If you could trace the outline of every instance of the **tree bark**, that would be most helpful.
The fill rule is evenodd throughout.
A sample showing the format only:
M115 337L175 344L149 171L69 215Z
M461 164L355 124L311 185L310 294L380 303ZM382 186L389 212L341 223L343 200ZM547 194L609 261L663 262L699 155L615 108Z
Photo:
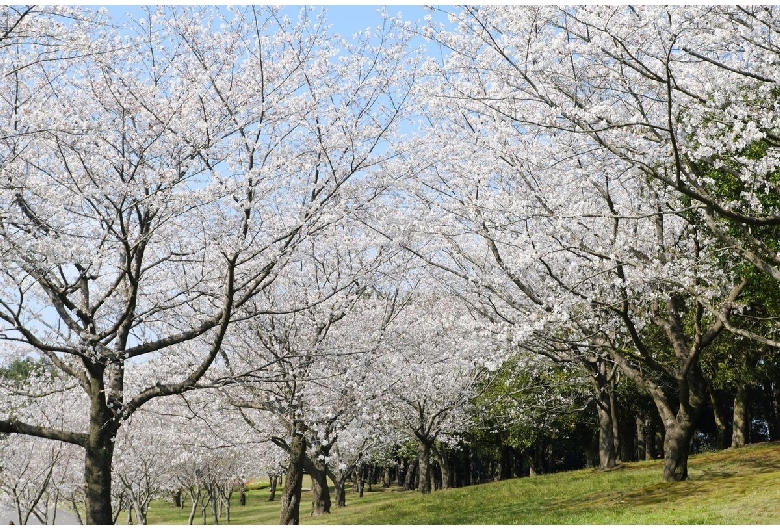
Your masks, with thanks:
M422 494L429 494L431 491L431 476L429 462L430 452L432 443L430 441L418 439L418 491Z
M414 480L416 473L417 463L417 459L410 459L406 469L406 476L404 482L404 490L409 490L413 489Z
M85 449L85 508L87 525L110 525L114 522L111 503L111 468L117 429L116 424L105 402L105 398L100 391L93 391L91 397L91 404L89 433ZM102 390L102 381L95 377L92 382ZM98 374L102 380L102 373Z
M437 441L434 446L435 450L435 454L441 470L441 485L442 489L448 489L454 487L454 475L451 457L447 448L439 442Z
M769 422L770 432L770 440L773 441L780 440L780 385L776 382L769 383L770 403L771 417Z
M619 422L617 412L617 407L615 398L614 381L610 380L609 383L608 397L609 403L609 410L611 417L612 436L614 449L614 459L610 468L608 460L602 469L610 469L615 466L621 454L621 444Z
M743 384L738 387L734 400L733 417L733 426L731 448L743 447L747 440L747 431L748 427L747 414L747 387Z
M282 494L280 520L281 525L299 524L300 520L299 515L304 462L306 450L306 444L304 435L299 429L295 428L292 436L292 440L290 446L290 460L286 475Z
M656 458L658 454L657 448L658 446L657 438L660 438L656 428L655 423L645 418L644 422L645 442L645 460L652 460Z
M331 502L327 482L327 464L318 459L311 462L309 472L312 483L311 487L312 499L312 507L311 516L319 516L330 513Z
M677 421L667 423L664 438L664 457L663 480L666 482L676 482L683 481L688 479L688 469L687 465L692 437L695 429L695 424L692 418L685 418L678 414Z
M347 475L341 472L334 481L334 494L337 507L345 507L346 505L345 484Z
M599 424L599 441L598 445L599 467L600 470L606 470L613 469L616 465L616 456L613 425L613 418L611 410L611 406L608 394L605 392L603 396L601 394L596 401Z
M268 501L271 502L275 500L275 497L277 488L278 476L276 475L270 475L269 478L269 497Z
M645 429L645 424L644 420L641 416L637 416L635 420L636 430L636 442L635 446L636 450L636 456L637 460L645 460L647 457L646 434Z
M726 416L719 403L718 400L713 391L709 391L709 397L710 403L713 410L713 416L716 427L716 436L715 443L716 449L720 450L725 449L728 445L727 437L728 429Z
M610 370L604 358L600 358L594 361L583 363L589 371L595 394L599 429L598 454L600 470L608 470L614 468L617 460L615 411L613 410L614 400L611 389L615 370Z

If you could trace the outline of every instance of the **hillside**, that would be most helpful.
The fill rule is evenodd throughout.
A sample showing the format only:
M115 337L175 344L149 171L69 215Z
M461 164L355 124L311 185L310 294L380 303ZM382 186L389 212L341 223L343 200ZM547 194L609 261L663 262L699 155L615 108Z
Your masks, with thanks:
M362 499L348 492L346 508L333 508L333 513L317 519L307 517L309 498L304 494L301 512L303 524L775 524L780 517L780 443L763 443L743 448L696 455L690 459L690 480L683 483L661 483L661 460L623 464L615 471L601 472L591 469L497 482L453 490L438 491L424 497L415 492L387 491L367 492ZM233 507L231 522L237 524L276 524L278 520L278 502L267 503L265 489L251 492L246 507ZM161 502L153 505L149 513L149 523L186 524L187 508L179 510L171 508L169 503Z

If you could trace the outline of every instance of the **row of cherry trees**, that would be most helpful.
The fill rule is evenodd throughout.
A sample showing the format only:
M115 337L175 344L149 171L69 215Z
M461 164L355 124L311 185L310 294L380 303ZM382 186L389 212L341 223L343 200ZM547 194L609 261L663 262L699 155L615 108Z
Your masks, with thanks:
M343 506L345 482L370 458L411 441L415 448L419 491L430 492L432 460L443 485L452 483L452 450L489 417L493 430L526 428L526 441L578 410L594 410L598 434L598 466L612 469L619 456L617 381L627 379L653 402L663 430L664 480L686 480L689 449L708 405L723 424L721 389L736 381L743 403L750 368L780 345L773 333L777 297L778 151L775 29L779 23L774 8L467 8L414 25L387 17L349 42L330 32L323 16L304 9L294 21L272 8L154 8L125 28L115 28L104 13L84 9L4 7L0 29L0 203L0 340L3 365L25 369L2 378L3 486L16 501L20 520L44 515L60 499L86 507L86 523L112 523L124 509L144 523L150 499L176 489L191 500L190 518L228 518L232 492L249 476L285 474L280 523L298 523L303 473L312 476L314 516L331 510L327 479L336 485L336 503ZM21 444L40 444L33 454L49 455L18 470L6 464ZM440 52L427 57L412 45L418 33Z

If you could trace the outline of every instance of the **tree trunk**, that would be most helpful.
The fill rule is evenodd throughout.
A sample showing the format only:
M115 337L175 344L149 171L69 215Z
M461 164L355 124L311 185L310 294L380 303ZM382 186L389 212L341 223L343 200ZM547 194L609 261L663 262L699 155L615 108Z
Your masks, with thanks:
M439 466L441 470L441 485L442 489L448 489L454 486L454 475L452 467L452 460L450 456L449 451L446 447L439 442L435 442L435 455L439 463Z
M140 505L136 505L135 511L136 513L136 518L137 524L142 525L147 525L147 519L148 505L144 506Z
M274 475L269 475L269 497L268 501L271 502L275 500L276 490L277 490L278 476Z
M383 488L389 488L391 484L390 468L389 466L385 466L383 472L383 477L382 484Z
M645 460L647 457L646 436L644 419L640 416L637 416L635 421L636 429L636 456L637 460Z
M172 496L173 504L174 502L174 507L178 508L182 508L183 507L182 502L182 491L180 487L179 489L173 492Z
M197 508L200 502L201 492L200 486L196 485L194 486L190 486L188 491L190 495L191 501L191 510L188 519L188 525L193 525L194 518L196 514Z
M706 396L705 382L700 367L694 359L688 358L680 362L676 378L676 392L672 394L673 390L667 386L658 384L639 370L619 354L615 354L615 359L625 374L646 390L652 399L663 422L664 433L663 442L664 457L663 480L669 482L683 481L688 478L687 462L690 451L691 442ZM670 328L674 333L670 332L673 338L683 343L676 323ZM682 352L688 351L678 345L675 351L682 357Z
M543 466L544 460L544 441L537 441L528 453L529 467L529 476L534 477L545 472Z
M616 414L614 408L614 398L612 389L614 373L609 367L605 359L598 358L592 361L584 361L583 364L589 373L594 392L598 418L599 430L598 453L600 470L608 470L615 467L617 458L616 434L617 430ZM539 467L535 464L532 468Z
M771 382L769 385L771 417L769 423L770 431L769 433L771 442L772 441L780 440L780 385L776 382Z
M687 480L688 476L687 462L695 429L704 403L705 395L704 381L698 366L693 366L687 378L678 380L678 394L680 401L676 415L672 414L672 409L669 402L660 394L655 395L655 400L661 416L664 420L664 463L663 480L667 482L674 482Z
M99 425L91 424L89 441L85 449L85 475L86 525L108 525L113 524L113 516L111 504L111 466L114 448L113 433L108 433Z
M401 459L398 465L398 469L396 475L397 482L398 486L403 487L405 479L406 474L406 470L408 466L407 460Z
M218 499L216 489L216 485L213 485L210 490L209 501L210 510L212 515L213 524L218 525L219 523L218 507L217 506Z
M371 492L372 490L372 483L375 483L374 476L375 472L375 468L374 464L370 464L366 469L366 480L368 491Z
M309 471L311 479L312 507L311 516L319 516L330 513L331 502L327 482L327 471L325 462L317 459L311 463L311 467Z
M511 478L511 448L505 444L501 444L501 455L499 475L499 480L507 480Z
M605 392L596 400L599 424L599 442L598 446L599 466L599 470L608 470L613 469L616 465L616 456L612 413L610 400L608 394Z
M414 480L416 473L417 463L417 459L411 459L408 464L406 471L406 475L404 483L404 490L409 490L413 489Z
M280 521L280 525L299 524L300 520L299 515L303 474L303 468L306 449L306 444L304 434L297 429L294 429L290 446L290 459L282 494Z
M686 418L684 413L678 413L677 417L677 421L667 422L664 437L664 457L663 480L666 482L676 482L683 481L688 479L688 472L687 463L690 451L691 442L695 428L695 423L691 420L694 418Z
M615 399L614 384L611 380L608 393L609 399L609 409L611 417L612 436L614 448L614 460L610 468L608 460L602 468L603 469L610 469L615 466L621 452L621 444L619 428L619 422L617 414L617 407Z
M726 416L715 395L712 391L709 394L710 403L713 410L713 416L716 427L716 436L715 443L716 449L721 450L728 447L727 435L728 431L728 426Z
M464 452L464 486L470 486L474 484L474 473L473 454L470 446L467 446Z
M747 414L747 390L745 385L740 385L737 390L734 400L733 417L733 426L731 447L736 448L744 446L747 440L747 431L748 427Z
M418 491L422 494L429 494L431 491L431 476L429 462L431 442L418 439Z
M347 475L341 472L334 481L334 494L337 507L346 507L345 494L345 484Z
M659 444L657 443L658 433L655 427L655 423L647 419L644 420L645 444L645 460L652 460L656 458L658 454L657 448Z

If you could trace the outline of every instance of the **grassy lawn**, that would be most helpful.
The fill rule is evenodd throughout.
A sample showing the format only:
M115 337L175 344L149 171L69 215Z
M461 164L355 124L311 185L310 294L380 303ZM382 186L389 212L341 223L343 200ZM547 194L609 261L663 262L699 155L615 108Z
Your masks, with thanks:
M690 480L684 483L661 483L661 460L625 464L610 472L584 470L511 480L458 489L439 491L423 497L415 492L391 491L366 492L362 499L348 489L346 508L333 508L332 514L317 518L309 517L311 496L304 491L301 507L302 524L776 524L780 517L780 444L774 443L693 456L689 463ZM267 489L249 491L246 507L234 506L231 511L231 524L278 524L279 502L269 503ZM186 524L189 508L175 509L170 502L160 501L153 504L149 512L149 524Z

